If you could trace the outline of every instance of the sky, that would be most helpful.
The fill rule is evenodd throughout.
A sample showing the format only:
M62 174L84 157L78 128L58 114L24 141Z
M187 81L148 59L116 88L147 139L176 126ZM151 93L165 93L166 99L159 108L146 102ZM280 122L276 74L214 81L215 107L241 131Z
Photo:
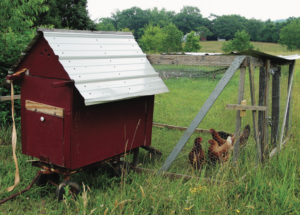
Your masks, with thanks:
M300 17L300 0L288 0L284 1L280 0L253 0L249 1L243 0L176 0L169 1L163 0L149 0L151 1L140 0L88 0L88 9L91 19L93 20L97 18L110 17L112 12L115 12L116 9L122 10L130 8L134 6L140 7L141 9L145 9L157 7L159 10L164 8L168 11L175 11L177 14L183 6L194 6L199 8L203 17L208 17L212 13L218 15L223 15L238 14L249 19L253 18L265 21L270 18L273 21L281 19L286 19L289 17Z

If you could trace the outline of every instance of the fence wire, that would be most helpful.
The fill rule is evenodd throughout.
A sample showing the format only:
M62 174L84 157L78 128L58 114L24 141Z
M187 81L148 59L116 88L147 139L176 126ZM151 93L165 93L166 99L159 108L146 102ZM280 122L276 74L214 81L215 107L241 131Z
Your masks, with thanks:
M140 166L156 170L160 169L163 163L172 151L184 132L184 127L188 127L200 109L228 68L229 67L211 66L192 66L170 65L153 65L156 70L164 80L167 85L171 90L168 94L156 95L155 106L154 123L158 123L153 129L152 146L162 152L162 156L142 150L140 156ZM183 174L200 174L205 170L205 175L209 175L213 174L217 179L226 178L229 173L228 169L232 164L232 158L233 148L227 143L231 139L234 143L237 138L234 136L235 132L236 119L237 111L225 108L227 104L237 104L238 97L239 79L240 70L238 70L220 95L189 140L174 161L171 167L168 171ZM264 120L267 120L269 132L269 146L270 150L276 146L281 131L284 114L288 88L289 66L273 67L274 74L270 74L269 103L269 119L264 119L264 111L258 111L256 117L260 139L262 141L263 126ZM253 111L247 110L242 118L241 129L239 158L238 162L251 163L257 162L257 148L254 134L253 119ZM254 69L254 76L253 83L255 91L255 106L265 106L266 90L265 86L266 76L265 68L258 67ZM243 99L247 105L252 105L250 89L249 72L247 67L245 79L245 87ZM286 123L291 124L291 119Z

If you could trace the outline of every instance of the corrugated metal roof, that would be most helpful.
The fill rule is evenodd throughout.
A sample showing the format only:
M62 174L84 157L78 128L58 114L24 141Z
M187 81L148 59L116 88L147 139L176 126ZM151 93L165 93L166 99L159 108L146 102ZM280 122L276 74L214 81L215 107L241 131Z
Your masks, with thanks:
M40 29L56 55L59 56L59 60L71 79L75 81L75 85L78 90L85 100L85 105L90 105L141 96L158 94L170 91L168 89L151 65L135 40L132 34L120 32L107 32L107 34L95 32L44 29Z
M277 56L269 54L266 53L253 50L245 50L247 51L236 52L232 52L233 54L242 55L249 55L255 57L261 58L274 59L286 61L287 60L295 60L300 59L300 57L297 53L297 55L284 56L281 55Z

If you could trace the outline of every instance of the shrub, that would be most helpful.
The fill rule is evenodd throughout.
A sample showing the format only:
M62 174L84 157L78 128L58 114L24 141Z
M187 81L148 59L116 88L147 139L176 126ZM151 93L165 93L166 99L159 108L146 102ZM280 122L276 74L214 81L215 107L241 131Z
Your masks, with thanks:
M250 49L254 49L254 47L252 43L250 41L250 36L244 30L242 31L238 31L235 33L235 37L233 39L223 43L221 50L225 52L238 51L242 51Z
M196 36L196 33L193 31L191 31L187 36L187 40L184 47L184 51L187 52L196 52L200 50L202 48L199 43L199 37L201 36Z

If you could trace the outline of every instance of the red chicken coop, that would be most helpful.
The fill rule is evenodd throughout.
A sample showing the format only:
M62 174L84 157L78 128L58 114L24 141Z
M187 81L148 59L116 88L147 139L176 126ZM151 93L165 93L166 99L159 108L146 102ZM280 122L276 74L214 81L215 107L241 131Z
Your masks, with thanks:
M21 79L21 116L22 138L22 153L40 159L35 164L51 172L51 168L65 175L65 179L68 179L72 171L98 162L107 160L143 146L151 146L151 140L154 100L154 94L168 92L168 89L155 71L138 45L131 33L125 32L96 32L71 30L39 29L36 35L12 70L16 72L25 69L22 74L7 76L9 80Z

